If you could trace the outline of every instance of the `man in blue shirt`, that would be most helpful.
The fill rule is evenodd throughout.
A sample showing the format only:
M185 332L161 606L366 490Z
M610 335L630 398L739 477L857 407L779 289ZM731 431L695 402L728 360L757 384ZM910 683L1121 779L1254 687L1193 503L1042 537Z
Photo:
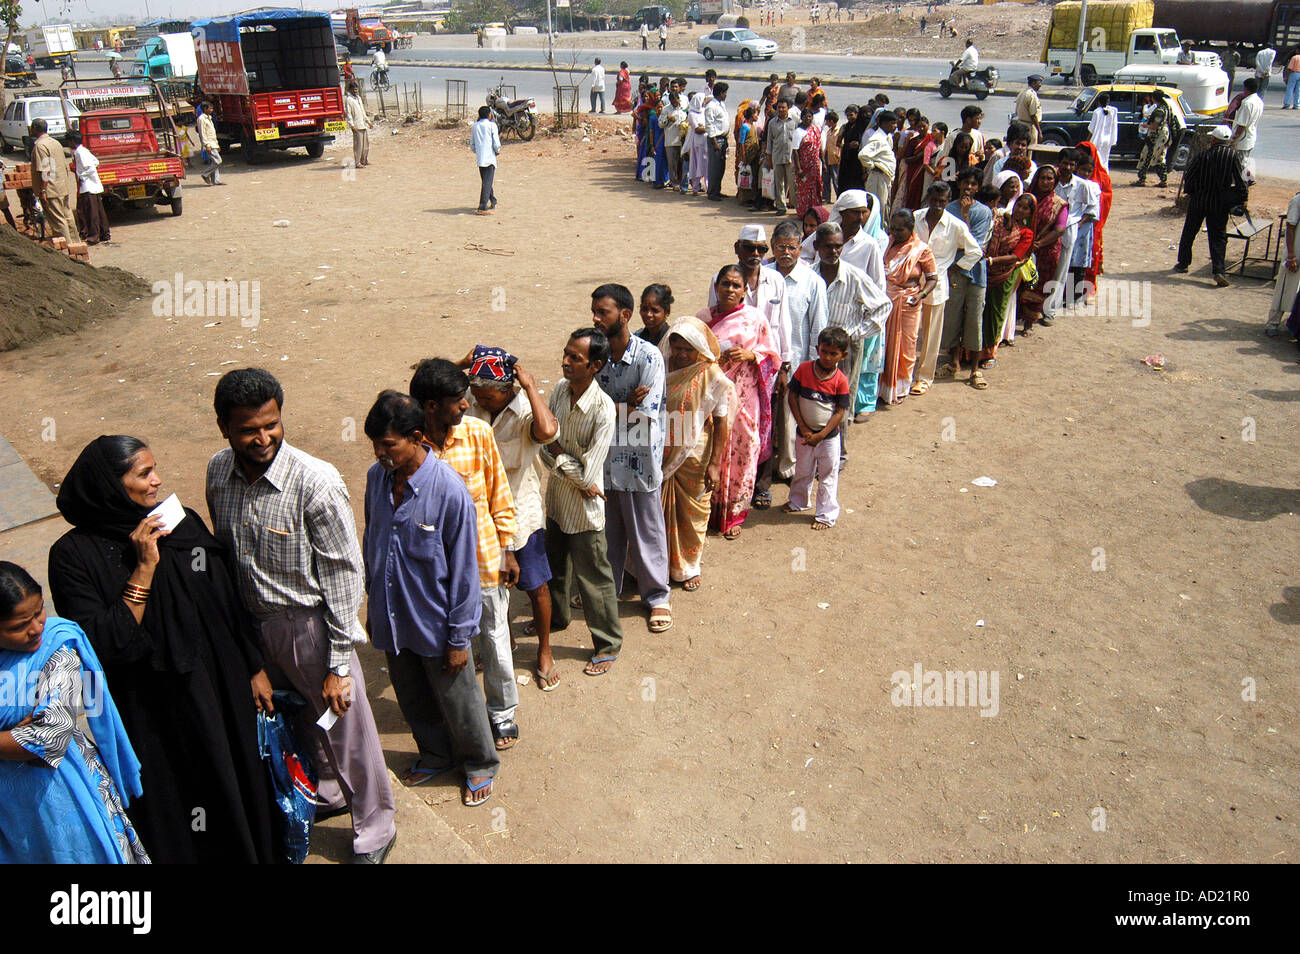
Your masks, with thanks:
M628 325L635 305L630 290L619 284L603 284L592 293L593 324L607 337L611 351L610 360L600 369L596 380L615 405L616 431L605 463L606 505L606 539L615 588L621 594L625 564L637 581L643 601L650 608L649 628L652 633L663 633L673 625L669 602L667 542L661 496L664 437L663 427L665 368L661 351L640 337L630 335Z
M475 154L481 178L481 190L477 214L488 215L496 208L497 200L494 191L494 181L498 156L501 150L501 144L498 127L491 116L491 108L485 105L479 108L478 119L471 128L470 147Z
M973 356L974 370L978 369L979 353L983 346L982 337L983 314L987 287L986 262L982 259L969 269L963 269L956 260L948 269L949 295L945 309L940 351L949 354L944 365L936 371L936 378L952 377L958 373L960 360L956 351L959 345ZM982 181L979 172L968 168L958 176L955 184L959 197L947 205L946 211L963 221L982 247L987 247L993 223L993 212L975 198Z
M384 391L369 412L364 427L377 459L366 478L364 551L371 642L386 653L390 677L400 706L416 741L420 754L405 778L406 784L421 784L453 766L462 766L467 779L461 797L468 806L483 804L492 794L492 780L499 764L482 692L469 662L471 640L478 631L481 605L477 555L476 507L465 483L450 465L431 454L423 436L424 411L415 399L395 391Z

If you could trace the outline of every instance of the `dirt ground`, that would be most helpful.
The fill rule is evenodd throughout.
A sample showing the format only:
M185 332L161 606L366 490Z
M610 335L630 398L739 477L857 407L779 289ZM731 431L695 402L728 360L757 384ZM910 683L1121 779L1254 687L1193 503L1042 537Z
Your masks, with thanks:
M983 59L1036 60L1040 55L1051 11L1050 4L1024 4L1009 2L992 5L944 5L927 14L925 4L905 4L897 11L872 11L868 17L858 10L852 23L846 10L838 22L823 15L818 25L811 24L808 5L788 10L783 20L771 26L760 25L756 11L751 17L751 28L762 36L777 42L783 52L793 51L801 40L807 53L889 56L909 55L954 58L960 55L967 37L974 37ZM577 33L556 33L556 50L641 49L638 33L625 31L585 31ZM678 23L669 29L668 50L695 49L696 41L716 26ZM419 35L414 46L476 45L474 36ZM513 34L504 39L509 47L545 47L546 39L544 28L538 36ZM938 36L939 21L954 17L958 37ZM648 44L657 49L657 32L653 31ZM921 34L920 19L927 19L926 33Z
M543 695L531 677L535 642L519 637L521 743L506 757L489 807L463 809L452 778L418 791L479 855L497 861L1292 861L1296 850L1298 581L1292 574L1300 494L1294 463L1300 372L1295 344L1261 335L1271 286L1245 279L1216 291L1201 239L1191 276L1170 275L1180 220L1167 212L1171 194L1130 188L1123 169L1105 242L1109 278L1149 284L1150 324L1127 315L1068 317L1003 351L985 392L949 381L853 430L837 528L821 534L776 509L754 514L738 542L707 541L701 590L674 593L675 628L652 637L636 604L624 603L625 654L605 679L580 673L590 640L581 622L556 636L560 689ZM232 153L221 189L190 181L184 217L140 213L113 221L115 247L92 249L94 264L123 267L153 281L260 282L260 322L245 328L237 316L159 317L146 299L116 319L0 356L3 433L51 486L97 433L130 432L151 442L168 488L202 510L204 463L222 444L210 410L215 378L230 367L263 364L285 383L287 439L341 468L360 518L364 473L374 458L359 425L379 389L405 386L418 358L461 355L477 341L507 346L551 389L567 332L588 322L589 291L603 281L671 283L682 315L704 306L708 276L727 261L745 213L637 185L624 139L508 141L501 157L496 216L473 215L479 182L463 130L378 130L369 167L347 178L335 147L319 162L298 155L249 169ZM891 675L915 667L998 674L997 709L893 705ZM390 766L402 773L414 752L377 653L362 655ZM1294 186L1276 181L1256 188L1255 213L1282 211ZM1139 363L1153 352L1167 357L1163 372ZM527 605L516 596L516 633Z

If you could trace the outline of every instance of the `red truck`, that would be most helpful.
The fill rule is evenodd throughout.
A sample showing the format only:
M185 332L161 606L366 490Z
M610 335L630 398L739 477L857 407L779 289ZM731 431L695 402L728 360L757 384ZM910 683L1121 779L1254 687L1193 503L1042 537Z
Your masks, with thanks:
M63 102L72 102L81 113L72 121L79 129L85 147L99 160L98 173L104 192L105 204L140 208L156 205L168 205L173 215L182 215L182 182L185 172L179 148L179 138L169 107L155 83L144 78L115 84L99 80L67 81L60 87Z
M346 128L334 40L329 14L287 9L260 9L246 13L196 21L191 28L199 61L196 100L210 99L217 136L222 145L239 142L247 162L257 163L271 151L302 146L313 159L321 156L325 145Z

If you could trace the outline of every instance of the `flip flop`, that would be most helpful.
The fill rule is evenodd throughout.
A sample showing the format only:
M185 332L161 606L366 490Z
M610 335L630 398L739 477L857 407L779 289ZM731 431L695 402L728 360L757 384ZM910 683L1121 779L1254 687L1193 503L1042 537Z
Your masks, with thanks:
M409 787L419 786L426 784L439 775L448 770L452 766L446 766L439 768L426 768L421 766L421 761L417 759L403 778L403 783Z
M467 807L475 807L484 803L489 800L492 794L490 790L493 780L492 778L487 778L475 785L467 779L462 789L462 802ZM473 797L485 788L489 789L488 794L480 799Z
M723 538L728 541L733 541L739 537L741 533L741 526L737 525L729 529L723 533Z
M585 674L594 677L602 676L608 673L608 669L601 671L592 671L590 667L599 663L608 662L612 663L617 660L618 656L593 656L589 661L588 665L583 670Z
M687 580L683 584L683 590L690 592L698 590L701 585L701 577L698 575Z
M754 494L750 505L757 510L768 510L772 505L772 500L770 491L765 491Z
M925 381L919 381L911 387L909 394L918 396L926 394L930 386L929 382Z
M534 672L538 687L544 692L548 692L552 691L558 687L559 679L557 673L557 666L553 663L549 671L543 673L539 667L535 668Z

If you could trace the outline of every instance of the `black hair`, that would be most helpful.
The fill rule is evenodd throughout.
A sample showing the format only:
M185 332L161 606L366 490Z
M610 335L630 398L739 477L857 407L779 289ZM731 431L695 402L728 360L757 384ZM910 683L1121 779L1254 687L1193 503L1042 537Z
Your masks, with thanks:
M832 126L838 123L840 117L836 111L829 108L824 118L825 125Z
M802 240L803 235L801 224L788 220L782 222L775 227L772 236L773 245L779 238L786 237L790 237ZM805 218L813 210L809 209L805 214Z
M620 310L632 311L634 307L633 297L629 289L621 284L607 283L596 288L592 293L591 297L593 302L603 298L611 298Z
M671 314L671 306L674 301L673 295L671 289L668 285L660 283L654 283L645 287L641 295L642 302L648 296L652 295L656 298L666 314Z
M902 219L907 225L909 229L915 230L915 217L911 211L906 209L898 209L890 215L891 224L894 219Z
M420 361L410 382L410 394L423 408L431 401L438 401L463 395L469 387L469 377L462 369L452 362L442 358L431 358Z
M961 110L960 118L962 119L963 123L967 121L983 114L983 108L973 105L968 105Z
M409 439L416 431L422 431L426 423L422 407L415 399L394 389L386 389L379 394L376 401L368 413L364 425L364 433L372 440L377 440L391 433Z
M38 137L47 132L48 127L45 120L39 117L32 120L29 126L30 130Z
M282 410L284 402L284 391L277 379L263 368L245 368L229 371L218 381L214 394L214 409L219 421L226 422L235 408L260 408L273 399Z
M594 64L597 65L601 64L601 58L599 57L595 57L594 60Z
M1061 149L1058 155L1058 164L1063 161L1070 161L1077 164L1079 160L1080 156L1079 150L1072 148Z
M745 279L744 272L737 263L733 263L725 265L717 272L713 281L715 287L724 275L733 270L737 272L741 277L743 285Z
M611 351L608 339L599 329L592 327L586 327L578 329L571 333L570 338L585 338L588 342L588 364L599 361L603 367L609 360Z
M1002 140L995 138L990 138L985 140L985 147L986 151L990 148L994 150L1000 150L1004 145Z
M898 117L895 113L888 110L881 112L876 122L878 127L883 123L888 122L896 125L899 122Z
M729 89L729 85L725 82L716 82L712 88L713 94L716 98L724 98Z
M814 108L822 108L826 106L826 97L824 93L819 91L810 98L810 105Z
M712 68L708 68L705 72L705 76L706 80L712 78L716 78L717 74L716 70Z
M997 202L1000 198L1000 190L991 185L982 185L977 192L975 197L977 201L989 205Z
M949 131L949 125L942 121L939 121L932 124L931 131L937 130L941 131L946 136Z
M81 145L83 139L78 130L71 130L66 135L67 142L75 149L76 147Z
M888 105L890 101L889 97L884 92L875 93L875 99L880 106Z
M1108 106L1110 101L1109 93L1103 91L1097 98L1095 108Z
M486 105L478 107L478 116L480 120L488 118L491 114L491 108Z
M141 451L147 448L146 444L137 438L125 435L111 435L100 438L107 462L114 476L120 478L130 470L133 458Z
M801 108L808 103L809 98L806 92L800 91L795 95L794 105Z
M36 581L22 566L6 561L0 561L0 620L7 620L12 617L19 603L28 597L42 594L42 589Z
M628 65L627 61L621 61L620 64L620 69L627 69Z
M982 182L982 176L979 171L973 168L967 168L957 174L954 180L957 184L973 179Z
M1255 77L1247 77L1243 83L1243 87L1247 93L1253 94L1257 92L1258 87L1258 83Z
M914 121L920 118L921 114L919 109L913 107L905 110L905 116L910 120Z
M946 197L950 194L951 190L946 182L940 181L935 181L926 191L926 196L927 200L932 195L938 196L941 195Z
M1027 125L1014 120L1009 126L1006 136L1006 140L1008 144L1014 141L1032 142L1031 128Z
M817 344L830 346L844 354L848 354L850 347L850 338L844 327L831 325L824 328L819 332Z

